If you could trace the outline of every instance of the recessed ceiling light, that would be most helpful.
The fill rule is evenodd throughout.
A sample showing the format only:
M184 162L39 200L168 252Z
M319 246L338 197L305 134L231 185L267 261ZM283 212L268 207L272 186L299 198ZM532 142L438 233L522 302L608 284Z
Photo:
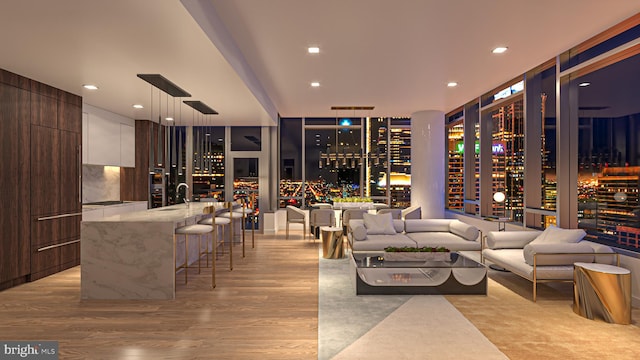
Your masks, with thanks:
M449 87L455 87L459 84L456 82L450 82L446 85Z
M578 86L582 87L586 87L592 84L589 82L583 82L578 85Z
M497 47L492 50L492 53L497 54L501 54L507 51L508 48L506 47Z
M320 85L320 83L318 82L311 82L310 86L311 85L313 87L319 87Z
M172 121L175 119L171 117L166 117L165 120L168 121Z
M319 47L309 47L308 49L308 53L313 54L318 54L320 51Z
M85 84L82 86L86 89L91 90L96 90L99 88L95 85L91 84Z
M144 107L143 105L139 104L134 104L133 107L137 109L143 109Z

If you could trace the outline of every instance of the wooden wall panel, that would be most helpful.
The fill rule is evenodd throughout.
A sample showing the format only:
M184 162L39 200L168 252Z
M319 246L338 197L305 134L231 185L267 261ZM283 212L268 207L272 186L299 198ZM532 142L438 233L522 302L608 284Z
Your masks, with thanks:
M70 100L73 102L62 101L64 100L58 100L57 111L58 109L58 129L73 132L78 134L82 134L82 105L74 104L72 95L67 93L61 92L65 100Z
M135 162L135 168L121 168L121 200L128 201L147 201L149 196L150 140L151 142L150 134L153 128L153 123L147 120L135 120L135 141L136 145Z
M60 212L65 213L76 213L82 211L82 204L80 184L81 168L81 151L80 147L81 139L81 134L76 132L63 131L59 131L60 141L60 145L58 153L60 154L60 185L59 190Z
M18 85L29 85L29 82L22 81L14 74L8 73L0 70L0 170L0 187L2 191L2 206L0 206L0 232L2 240L0 242L0 289L24 282L30 270L29 249L30 240L30 203L24 199L29 199L30 143L29 135L30 109L30 92L21 88L6 84L8 82Z
M35 93L31 93L31 124L55 129L58 125L57 112L57 99Z
M80 260L80 230L81 212L80 187L80 153L82 126L82 98L78 96L0 69L0 169L7 169L0 172L0 186L3 190L3 205L0 209L0 227L2 234L0 245L0 290L31 280L34 280L79 264Z
M58 130L46 127L31 125L31 174L30 178L31 186L31 212L32 216L48 215L58 215L60 212L59 189L61 188L60 175L60 142Z

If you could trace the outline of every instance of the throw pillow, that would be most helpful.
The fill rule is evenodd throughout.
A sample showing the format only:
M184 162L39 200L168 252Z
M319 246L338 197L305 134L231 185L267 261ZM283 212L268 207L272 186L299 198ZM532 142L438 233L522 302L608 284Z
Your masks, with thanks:
M362 241L366 240L367 234L367 230L364 226L360 225L359 225L351 229L353 230L352 231L353 237L356 241Z
M392 214L390 213L376 214L372 214L364 213L363 216L364 223L367 230L367 235L391 235L396 234L393 221Z
M583 239L586 235L585 231L581 229L565 229L559 228L553 225L550 225L537 237L530 244L557 243L576 243Z

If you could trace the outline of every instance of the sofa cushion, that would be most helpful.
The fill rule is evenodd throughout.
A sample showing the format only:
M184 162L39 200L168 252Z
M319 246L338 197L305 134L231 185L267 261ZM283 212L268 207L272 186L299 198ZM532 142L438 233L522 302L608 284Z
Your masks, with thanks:
M542 232L537 230L528 230L524 231L492 231L486 234L486 247L492 249L520 249L520 250L538 236Z
M359 225L357 226L352 228L352 230L353 238L357 241L362 241L367 239L367 230L363 225Z
M404 232L405 224L404 220L398 219L393 219L393 225L396 232L396 233L400 233Z
M553 225L550 225L537 237L529 244L556 243L576 243L583 239L586 235L585 231L581 229L565 229L559 228Z
M408 246L409 247L416 247L416 243L405 235L403 234L397 234L393 235L367 235L366 240L362 241L353 241L352 246L353 251L383 251L385 247L389 246L400 247Z
M533 266L534 262L534 254L539 254L536 258L536 266L555 265L571 265L576 262L593 262L594 258L593 254L594 250L591 246L585 243L550 243L534 244L533 242L523 247L523 255L526 263ZM561 254L568 253L565 255L554 255L540 256L540 254ZM576 255L573 253L583 253L586 255Z
M405 230L407 233L422 232L450 232L450 223L455 220L447 219L406 219L405 222Z
M411 239L415 241L418 247L438 247L443 246L452 251L476 251L481 250L481 243L477 241L469 241L449 232L423 232L417 233L407 233L406 235Z
M503 267L512 272L529 280L533 280L533 267L525 262L522 249L502 249L498 250L492 249L484 249L483 253L485 260ZM556 265L554 266L545 266L537 267L536 275L537 279L554 280L571 280L573 277L573 265Z
M396 234L392 216L390 213L376 214L372 214L364 213L363 218L364 224L367 230L367 235L391 235Z
M593 248L594 254L598 253L599 254L615 254L615 251L610 247L606 245L589 241L584 240L579 243L589 245ZM594 262L608 264L613 265L617 265L617 260L618 258L614 255L610 256L604 255L594 255Z
M450 232L459 236L467 240L474 241L478 238L479 230L473 226L462 222L463 221L455 220L450 222L449 226Z

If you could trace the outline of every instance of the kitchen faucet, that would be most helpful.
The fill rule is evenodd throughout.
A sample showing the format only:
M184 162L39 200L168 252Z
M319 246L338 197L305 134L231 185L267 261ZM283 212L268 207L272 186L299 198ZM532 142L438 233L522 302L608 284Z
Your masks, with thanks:
M185 203L187 207L189 207L188 192L189 186L185 183L179 183L176 187L176 197L179 192L180 187L182 186L186 187L185 194L184 198L183 198Z

